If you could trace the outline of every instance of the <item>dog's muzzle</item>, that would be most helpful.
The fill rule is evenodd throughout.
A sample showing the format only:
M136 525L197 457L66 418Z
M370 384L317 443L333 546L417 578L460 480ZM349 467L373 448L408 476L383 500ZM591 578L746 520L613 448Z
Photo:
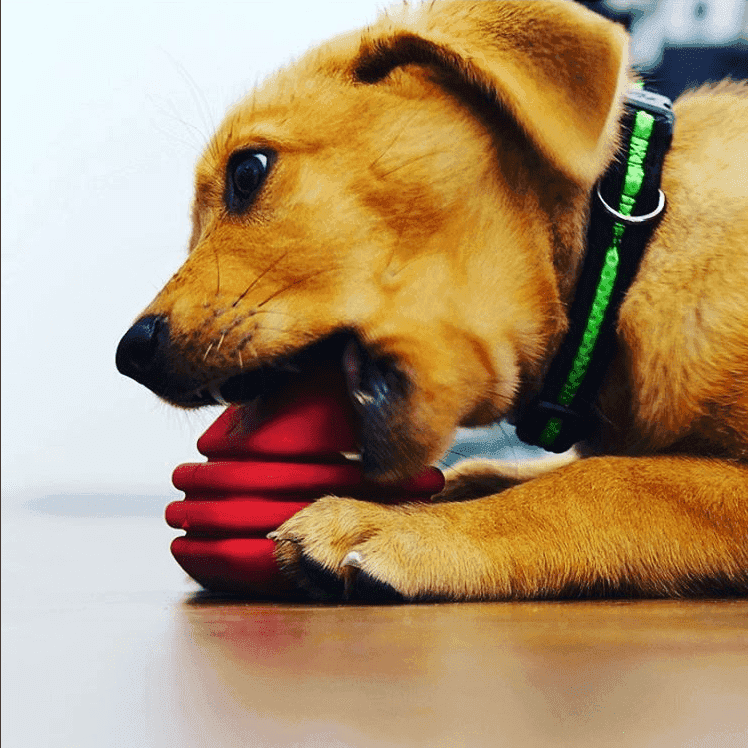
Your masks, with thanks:
M239 375L207 378L204 373L191 367L172 341L167 317L159 315L149 315L138 320L121 339L116 352L116 365L120 373L133 379L176 406L191 408L229 402L247 402L257 397L265 389L264 374L257 370Z
M407 430L407 403L410 383L393 358L372 354L353 332L339 332L283 359L277 359L246 372L208 372L189 364L171 338L168 318L160 315L149 315L138 320L121 339L116 352L116 364L119 371L143 385L170 403L185 408L195 408L207 405L248 402L263 394L285 385L290 377L302 377L316 367L329 365L342 368L349 396L358 416L360 442L364 469L370 476L389 475L402 457L402 432Z

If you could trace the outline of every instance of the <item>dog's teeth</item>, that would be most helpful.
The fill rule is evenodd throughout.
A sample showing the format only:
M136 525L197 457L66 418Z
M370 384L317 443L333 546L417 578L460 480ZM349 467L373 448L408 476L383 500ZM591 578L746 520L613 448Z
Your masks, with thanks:
M206 388L211 396L216 402L217 404L225 406L230 404L225 400L221 394L220 390L220 386L218 384L214 384Z
M367 406L374 402L374 397L370 394L362 391L358 389L354 389L351 394L356 401L363 406Z

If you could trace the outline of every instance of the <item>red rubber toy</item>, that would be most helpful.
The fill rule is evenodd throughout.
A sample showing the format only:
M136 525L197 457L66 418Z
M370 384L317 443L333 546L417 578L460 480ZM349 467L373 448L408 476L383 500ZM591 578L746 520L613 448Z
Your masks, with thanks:
M330 494L387 502L423 501L442 490L445 478L437 468L430 467L409 481L388 486L365 481L360 464L343 455L357 450L353 413L339 373L323 372L294 384L268 401L260 399L245 406L230 406L198 440L198 450L208 458L207 462L179 465L173 473L174 486L185 493L185 499L168 504L165 519L170 526L187 532L174 540L170 548L177 561L188 574L211 592L280 598L293 594L293 589L279 569L274 558L274 544L266 535L317 498Z

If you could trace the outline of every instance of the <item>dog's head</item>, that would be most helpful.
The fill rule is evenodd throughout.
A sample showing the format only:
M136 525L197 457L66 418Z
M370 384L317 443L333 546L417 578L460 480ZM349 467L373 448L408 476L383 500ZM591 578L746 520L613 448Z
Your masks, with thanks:
M271 79L231 111L198 163L189 258L119 344L118 367L171 403L185 407L249 400L290 370L303 372L320 359L336 362L344 372L361 419L361 446L371 477L404 477L444 450L456 426L486 423L509 413L522 388L531 387L565 325L564 300L580 255L587 193L613 154L621 94L626 82L624 31L571 2L511 0L504 2L436 2L384 16L374 28L334 40Z

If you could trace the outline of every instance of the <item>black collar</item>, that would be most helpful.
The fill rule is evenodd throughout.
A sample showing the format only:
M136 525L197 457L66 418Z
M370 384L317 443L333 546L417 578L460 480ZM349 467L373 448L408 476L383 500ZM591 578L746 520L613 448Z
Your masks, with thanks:
M595 402L606 371L615 352L616 328L619 307L636 274L646 246L665 209L665 196L660 189L662 162L671 144L674 122L671 101L663 96L637 87L628 95L622 124L623 144L616 159L593 191L587 237L587 250L571 307L569 329L546 374L539 394L522 408L516 424L518 437L525 442L556 452L564 452L576 443L590 438L597 430L598 422Z

